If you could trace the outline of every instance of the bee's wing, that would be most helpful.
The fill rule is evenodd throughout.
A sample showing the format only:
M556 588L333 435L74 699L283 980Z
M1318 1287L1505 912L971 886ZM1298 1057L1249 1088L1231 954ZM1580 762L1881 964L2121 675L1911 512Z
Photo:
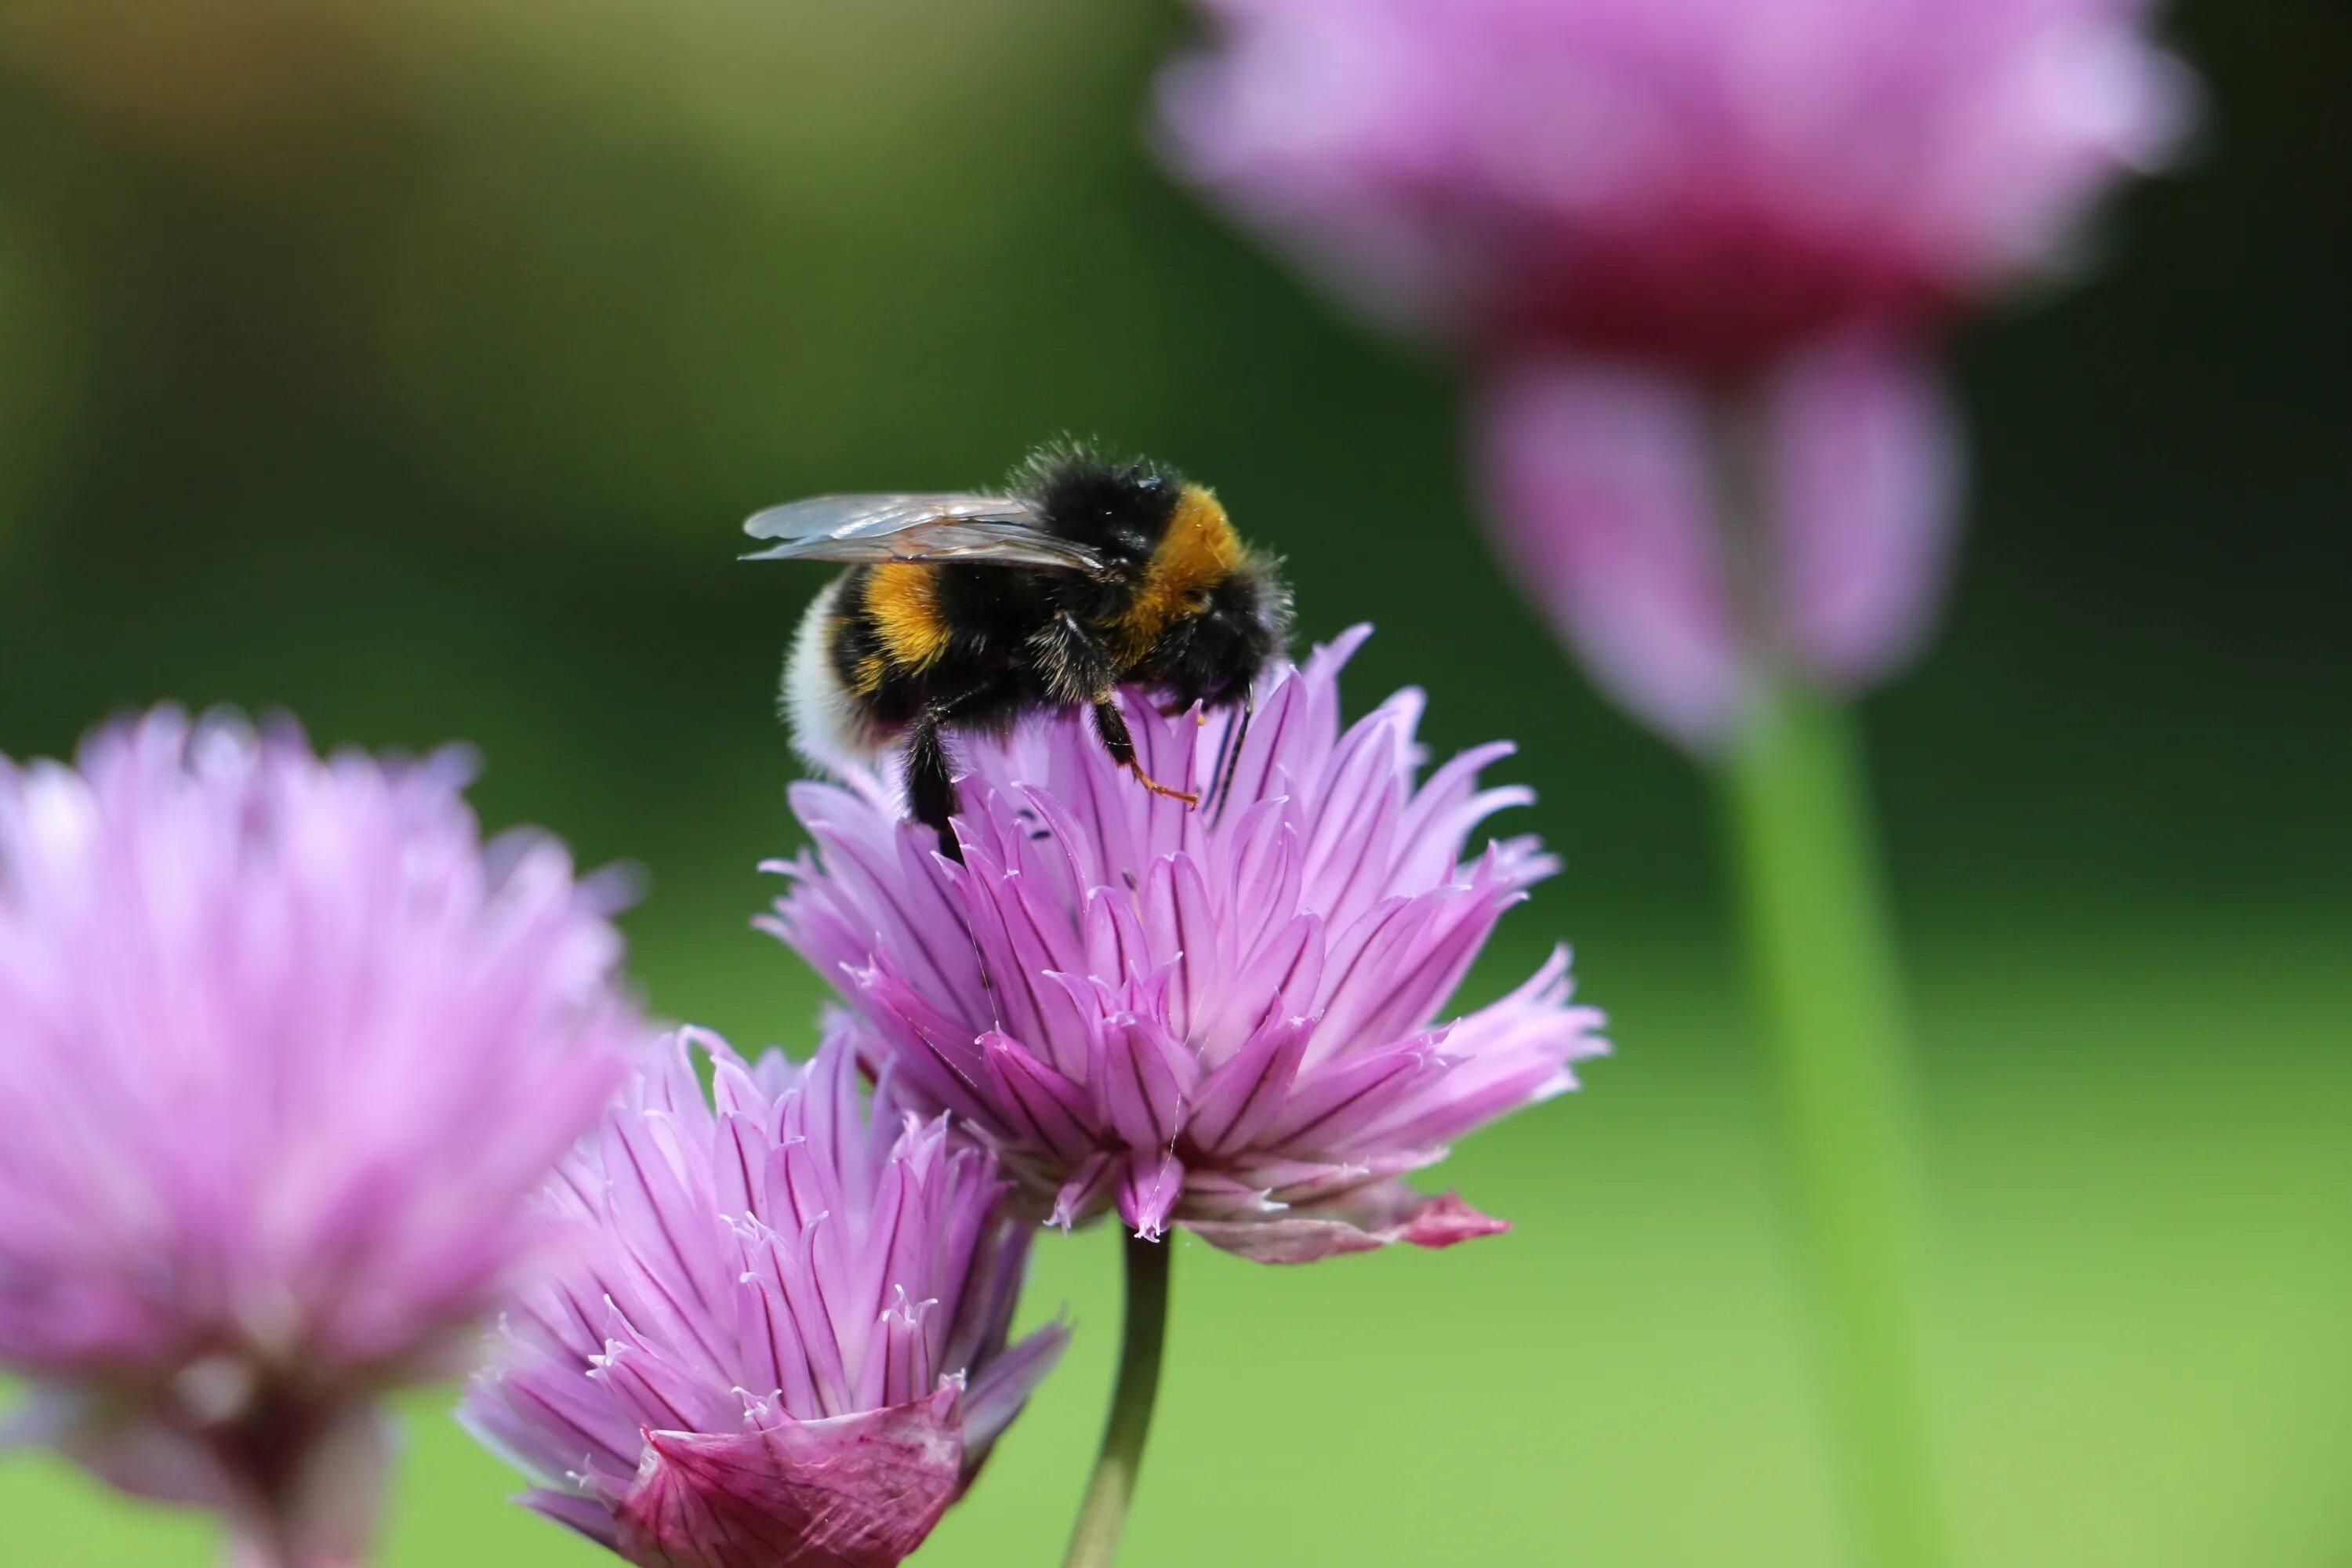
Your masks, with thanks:
M762 510L747 521L744 531L755 539L775 542L768 548L745 555L744 560L812 559L848 563L966 562L1059 569L1100 574L1106 563L1092 550L1047 531L1034 505L1019 498L964 494L827 495Z

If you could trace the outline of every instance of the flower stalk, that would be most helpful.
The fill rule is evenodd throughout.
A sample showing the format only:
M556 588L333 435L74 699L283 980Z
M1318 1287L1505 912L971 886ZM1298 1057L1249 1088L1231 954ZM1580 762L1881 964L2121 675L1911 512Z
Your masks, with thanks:
M386 1416L371 1404L319 1405L299 1398L256 1397L248 1410L210 1435L210 1449L226 1487L222 1511L226 1528L226 1562L229 1568L362 1568L377 1523L395 1444Z
M1169 1240L1148 1240L1130 1234L1124 1238L1126 1300L1119 1365L1101 1447L1074 1530L1065 1568L1106 1568L1114 1562L1123 1525L1135 1489L1155 1402L1164 1346L1173 1244Z
M1948 1559L1927 1449L1918 1380L1914 1275L1918 1230L1914 1116L1896 961L1854 739L1843 709L1792 682L1762 693L1720 772L1754 984L1771 1040L1796 1216L1822 1341L1818 1349L1857 1510L1863 1558L1875 1568L1938 1568Z
M279 1521L260 1516L231 1519L225 1557L226 1568L362 1568L365 1559L356 1552L308 1548L289 1538Z

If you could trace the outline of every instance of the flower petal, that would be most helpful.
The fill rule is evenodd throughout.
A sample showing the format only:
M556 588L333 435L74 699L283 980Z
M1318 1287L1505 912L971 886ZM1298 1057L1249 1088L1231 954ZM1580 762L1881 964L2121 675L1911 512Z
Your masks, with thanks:
M961 1405L968 1450L982 1455L1019 1413L1030 1394L1057 1363L1070 1339L1068 1326L1056 1322L1039 1329L999 1356L972 1379Z
M1120 1216L1140 1240L1160 1241L1168 1218L1181 1196L1185 1175L1183 1164L1171 1153L1141 1149L1130 1154L1118 1184L1117 1197Z
M1706 413L1696 394L1677 379L1614 365L1555 361L1519 367L1488 386L1480 404L1478 444L1496 546L1603 691L1641 719L1685 745L1705 748L1727 732L1745 701L1746 677L1736 641L1715 527Z
M1294 1211L1274 1219L1259 1221L1182 1221L1183 1227L1220 1248L1264 1264L1297 1264L1350 1253L1372 1250L1400 1242L1434 1249L1509 1229L1507 1223L1482 1215L1451 1194L1424 1198L1398 1184L1327 1211Z
M1295 1016L1269 1020L1258 1028L1238 1054L1212 1072L1201 1084L1187 1131L1196 1145L1213 1154L1246 1146L1283 1110L1315 1026L1314 1018Z
M1771 384L1765 413L1767 458L1788 633L1813 672L1840 688L1855 688L1886 676L1920 644L1939 608L1957 532L1958 436L1937 378L1917 347L1873 337L1835 342L1810 350L1780 371Z
M1198 1066L1181 1040L1158 1018L1125 1014L1105 1020L1098 1028L1087 1082L1100 1122L1133 1148L1163 1151L1171 1145L1184 1123L1184 1098L1195 1082Z
M1111 1152L1097 1150L1078 1163L1055 1194L1048 1223L1066 1231L1099 1211L1121 1177L1123 1167L1120 1158Z
M610 1509L593 1499L550 1489L534 1489L519 1495L515 1500L532 1510L575 1531L608 1550L619 1552L617 1525Z
M1009 1036L993 1029L981 1038L987 1064L1002 1104L1014 1119L1013 1130L1057 1157L1074 1163L1083 1159L1095 1142L1087 1124L1091 1114L1084 1090L1034 1058Z

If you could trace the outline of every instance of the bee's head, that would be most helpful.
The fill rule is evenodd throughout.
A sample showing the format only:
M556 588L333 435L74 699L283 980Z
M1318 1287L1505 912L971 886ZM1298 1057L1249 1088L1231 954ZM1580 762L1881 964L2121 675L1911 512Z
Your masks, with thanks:
M1252 555L1207 587L1200 608L1171 627L1143 677L1182 706L1197 701L1213 708L1240 703L1265 668L1285 653L1290 626L1290 596L1273 563Z

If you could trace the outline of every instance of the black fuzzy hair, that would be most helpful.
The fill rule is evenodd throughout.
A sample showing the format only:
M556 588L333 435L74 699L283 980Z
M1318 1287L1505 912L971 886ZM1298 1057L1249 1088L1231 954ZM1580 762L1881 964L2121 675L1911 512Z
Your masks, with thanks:
M1013 472L1012 488L1036 504L1051 530L1066 537L1090 537L1109 529L1132 529L1146 550L1174 512L1185 482L1179 471L1147 458L1117 457L1094 445L1065 437L1038 447Z

